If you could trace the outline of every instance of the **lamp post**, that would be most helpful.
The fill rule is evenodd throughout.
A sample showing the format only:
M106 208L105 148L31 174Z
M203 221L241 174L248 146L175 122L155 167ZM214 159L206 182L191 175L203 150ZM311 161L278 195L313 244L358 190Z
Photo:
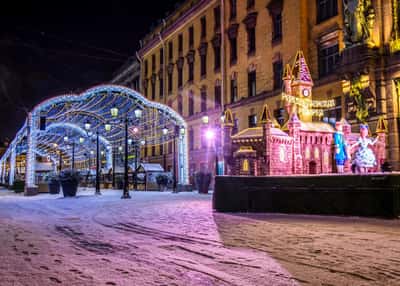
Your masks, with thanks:
M100 155L99 136L99 132L100 131L96 130L96 169L95 188L95 195L101 195L100 186ZM86 131L89 138L92 137L93 133L90 131L91 127L91 124L88 120L84 125L84 127ZM79 140L83 142L85 140ZM90 166L90 161L89 164Z
M130 141L130 139L128 139L129 122L128 113L125 114L124 127L125 131L124 142L125 147L124 158L124 175L123 194L121 198L122 199L130 199L131 197L129 193L129 177L128 170L129 164L128 166L129 150L129 145L128 141ZM122 123L117 118L119 113L119 109L115 106L110 109L111 116L115 119L117 119L115 122L118 123ZM142 114L142 110L139 108L134 109L135 119L137 121L141 118ZM111 130L111 126L109 122L107 122L105 128L107 131ZM115 184L115 166L114 164L113 169L114 173L113 178L113 184ZM138 131L137 127L136 129L135 127L136 132Z
M179 126L175 126L174 132L173 143L173 193L176 193L177 191L177 185L176 168L176 139L179 135Z
M96 176L95 191L95 195L101 195L100 188L100 176L99 172L100 172L99 149L99 133L100 132L96 131Z
M130 199L131 197L129 193L129 185L128 166L128 118L126 115L125 122L125 145L124 164L124 185L123 194L121 198L124 199Z
M75 143L73 140L72 145L72 165L71 167L74 172L75 168Z
M115 178L115 174L116 160L115 161L116 154L115 149L116 148L112 147L113 156L112 167L113 172L112 175L112 185L114 190L116 187L115 182L116 182Z
M59 151L59 172L61 172L62 168L62 154L60 150Z

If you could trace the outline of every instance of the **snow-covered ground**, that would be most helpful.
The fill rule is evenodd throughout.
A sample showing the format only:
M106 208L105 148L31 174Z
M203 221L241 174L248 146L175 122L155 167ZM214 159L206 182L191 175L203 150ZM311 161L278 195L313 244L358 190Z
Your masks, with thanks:
M132 200L120 200L121 191L104 191L102 196L93 196L93 191L80 191L77 198L65 198L45 194L28 198L0 190L0 285L208 285L400 285L400 221L394 220L263 214L227 214L213 213L211 209L211 195L201 195L194 193L131 193Z

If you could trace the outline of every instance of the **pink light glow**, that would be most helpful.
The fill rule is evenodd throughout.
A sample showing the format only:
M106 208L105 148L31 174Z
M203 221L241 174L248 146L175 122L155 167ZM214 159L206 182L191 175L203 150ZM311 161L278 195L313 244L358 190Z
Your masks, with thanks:
M210 129L207 129L205 133L205 136L207 140L213 140L215 138L215 134L214 130Z

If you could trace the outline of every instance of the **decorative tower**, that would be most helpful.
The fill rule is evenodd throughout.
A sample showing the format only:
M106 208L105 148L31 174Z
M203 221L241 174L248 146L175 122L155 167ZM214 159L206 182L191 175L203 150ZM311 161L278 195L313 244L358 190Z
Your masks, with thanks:
M234 122L232 113L230 109L226 109L224 113L223 134L224 145L223 152L225 167L224 174L230 175L228 174L232 173L230 171L232 166L230 165L232 153L232 142L231 138L233 126L234 126Z
M301 123L295 111L290 116L290 117L288 122L289 134L293 139L293 174L302 174L303 172L303 161L301 149L300 135Z
M299 115L301 120L309 122L312 121L312 111L311 113L312 105L312 91L313 83L309 69L302 51L298 51L296 56L292 70L292 76L293 78L291 87L293 96L299 98L297 105L298 109L297 111Z
M293 79L291 68L289 64L286 64L284 71L282 81L283 79L283 85L284 91L283 91L285 96L291 96L292 94L292 77ZM294 110L293 109L294 104L289 102L290 101L285 101L285 109L287 113L287 114L291 114Z
M272 162L271 161L271 154L272 150L271 141L271 130L273 127L273 118L267 104L266 103L263 107L260 119L260 123L262 124L263 130L264 151L265 153L265 166L264 175L270 175L271 173Z

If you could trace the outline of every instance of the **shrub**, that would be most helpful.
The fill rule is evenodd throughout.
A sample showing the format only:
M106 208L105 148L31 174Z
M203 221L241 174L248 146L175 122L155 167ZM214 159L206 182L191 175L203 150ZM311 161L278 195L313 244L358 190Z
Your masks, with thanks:
M59 174L58 179L61 183L65 182L69 182L73 183L78 184L80 180L80 176L79 172L70 170L65 170Z

